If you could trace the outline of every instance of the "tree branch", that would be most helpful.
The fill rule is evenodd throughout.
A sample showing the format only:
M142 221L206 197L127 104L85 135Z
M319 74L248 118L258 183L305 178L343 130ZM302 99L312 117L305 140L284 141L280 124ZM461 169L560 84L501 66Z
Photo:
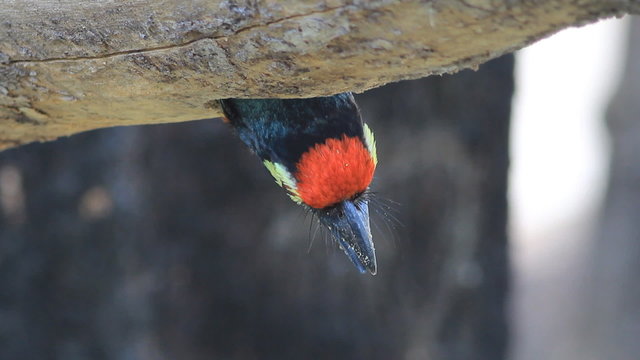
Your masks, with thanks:
M23 1L0 0L0 112L0 149L38 140L42 141L87 130L112 126L185 121L220 116L216 100L229 97L311 97L349 91L360 92L389 82L451 72L478 65L490 59L522 47L566 27L583 24L607 17L640 12L640 0L434 0L430 1L374 0L365 1L331 0L262 0L231 1L193 0L188 2L140 0L123 3L113 2L33 0Z

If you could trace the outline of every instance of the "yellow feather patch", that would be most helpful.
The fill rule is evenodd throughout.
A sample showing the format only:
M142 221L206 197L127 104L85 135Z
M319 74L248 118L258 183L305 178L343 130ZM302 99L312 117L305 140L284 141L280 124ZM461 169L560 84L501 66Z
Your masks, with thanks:
M373 159L375 165L377 165L377 157L376 144L375 139L373 133L367 124L364 124L364 137L367 149L368 149Z
M274 178L277 184L282 187L286 190L289 197L296 203L301 204L302 200L297 191L296 181L288 170L282 165L278 163L271 162L267 160L264 160L264 164L270 173Z

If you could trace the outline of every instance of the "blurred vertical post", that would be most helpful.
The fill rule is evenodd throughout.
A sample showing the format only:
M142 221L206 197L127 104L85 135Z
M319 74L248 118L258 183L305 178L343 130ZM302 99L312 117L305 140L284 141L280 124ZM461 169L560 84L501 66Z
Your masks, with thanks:
M359 275L335 246L310 230L303 211L288 200L256 158L251 156L220 120L97 131L52 143L31 145L0 153L0 359L310 359L392 359L503 360L507 337L505 302L508 280L506 224L506 189L510 106L513 89L513 56L506 56L483 65L480 70L389 85L357 96L364 116L376 134L380 164L373 190L378 193L378 208L392 224L388 232L384 219L373 219L382 231L374 232L379 258L379 271L376 277Z
M603 359L628 360L637 359L640 352L640 289L638 277L640 272L640 162L637 158L640 153L640 22L637 18L631 17L626 64L623 78L608 108L607 119L612 145L611 163L606 198L601 212L599 228L592 249L587 296L585 318L584 359Z

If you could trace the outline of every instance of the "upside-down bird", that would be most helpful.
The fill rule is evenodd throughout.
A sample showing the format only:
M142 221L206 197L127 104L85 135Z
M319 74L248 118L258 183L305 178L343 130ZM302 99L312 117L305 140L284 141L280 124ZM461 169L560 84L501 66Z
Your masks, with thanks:
M262 159L265 166L280 186L284 188L293 201L311 210L319 220L328 230L360 272L375 274L377 270L376 257L369 224L368 191L377 163L376 146L373 134L367 125L363 123L357 106L351 93L344 93L333 96L303 99L228 99L220 101L226 120L235 130L243 142Z

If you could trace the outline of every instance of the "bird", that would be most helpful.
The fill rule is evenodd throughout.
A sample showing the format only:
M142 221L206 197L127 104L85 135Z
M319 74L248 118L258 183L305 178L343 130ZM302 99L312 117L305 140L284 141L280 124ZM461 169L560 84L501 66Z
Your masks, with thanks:
M223 120L229 124L249 149L259 157L278 185L282 187L293 201L311 211L319 221L328 231L360 273L377 274L377 261L370 228L369 209L370 187L377 164L376 142L373 133L367 124L363 122L359 109L352 94L348 92L324 97L285 99L250 99L232 98L219 101L224 114Z

